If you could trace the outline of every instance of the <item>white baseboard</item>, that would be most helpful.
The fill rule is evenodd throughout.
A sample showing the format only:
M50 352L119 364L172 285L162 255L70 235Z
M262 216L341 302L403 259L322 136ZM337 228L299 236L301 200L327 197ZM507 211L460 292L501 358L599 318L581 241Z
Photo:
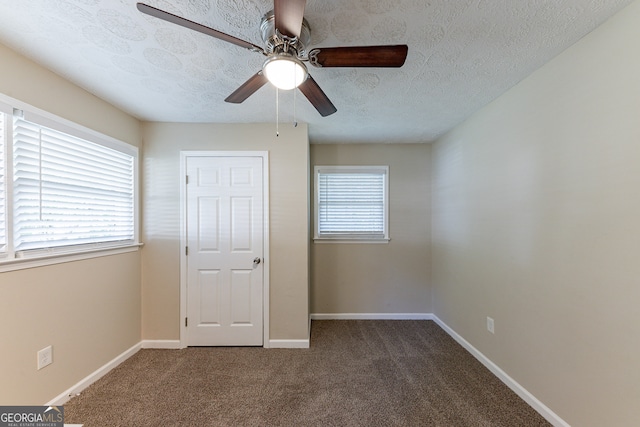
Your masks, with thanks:
M141 343L138 343L98 369L50 401L44 404L46 406L62 406L74 396L78 394L90 385L101 378L113 369L133 355L141 349Z
M447 325L440 319L434 315L433 320L456 341L475 357L479 361L497 377L521 398L549 422L556 427L570 427L570 425L523 387L472 345Z
M141 343L141 349L178 349L182 348L179 340L142 340Z
M314 313L310 315L312 320L433 320L434 315L430 313Z
M280 348L297 349L305 349L310 347L310 343L309 339L301 339L297 340L289 339L270 339L269 342L269 348L274 349Z

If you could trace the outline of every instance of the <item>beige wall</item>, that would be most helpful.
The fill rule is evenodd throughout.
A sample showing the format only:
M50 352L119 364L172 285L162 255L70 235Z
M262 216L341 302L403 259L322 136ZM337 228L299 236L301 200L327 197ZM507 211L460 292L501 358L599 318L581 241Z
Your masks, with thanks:
M104 101L46 69L35 64L26 58L0 44L1 73L0 78L0 93L16 99L96 131L115 138L141 148L140 129L139 121Z
M0 273L0 335L2 350L0 354L0 400L3 404L36 405L48 402L136 344L140 342L140 256L135 252L12 272ZM53 364L41 370L36 369L36 352L49 345L53 346Z
M138 252L129 253L18 271L0 273L0 404L42 404L49 401L140 341L140 257ZM0 62L2 66L0 93L134 145L140 146L139 124L136 120L54 74L0 45ZM53 344L53 364L39 371L36 368L36 351Z
M638 333L640 290L640 223L640 2L636 2L437 142L433 148L433 277L435 314L568 423L575 426L632 426L640 422L640 342ZM495 318L495 336L486 331L486 315Z
M319 144L311 146L311 165L389 165L389 216L390 242L386 244L362 244L318 243L312 244L312 281L311 312L336 314L353 313L431 313L430 254L430 145L426 144L395 144L391 145L369 144L352 144L332 145ZM310 192L313 196L313 182Z
M237 125L146 123L143 127L145 151L143 204L145 208L144 222L143 277L143 339L164 340L179 340L180 279L180 185L183 180L179 175L181 150L239 150L270 151L270 339L308 339L308 300L309 296L308 257L308 201L309 147L306 124L298 126L280 125L280 137L275 136L275 125Z

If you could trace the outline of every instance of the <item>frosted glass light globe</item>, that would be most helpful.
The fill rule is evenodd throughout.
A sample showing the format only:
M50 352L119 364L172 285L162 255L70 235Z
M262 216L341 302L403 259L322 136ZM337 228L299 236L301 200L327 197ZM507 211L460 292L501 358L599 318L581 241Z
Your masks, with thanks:
M306 80L307 76L307 71L305 65L295 57L281 54L273 56L267 59L263 66L263 71L267 79L276 87L283 90L290 90L296 88Z

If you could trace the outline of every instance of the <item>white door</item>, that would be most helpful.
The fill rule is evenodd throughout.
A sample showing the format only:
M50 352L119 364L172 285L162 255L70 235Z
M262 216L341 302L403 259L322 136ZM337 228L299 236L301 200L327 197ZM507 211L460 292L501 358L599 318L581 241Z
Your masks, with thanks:
M186 157L187 181L186 189L187 201L186 214L187 222L187 346L263 346L263 209L263 157L208 157Z

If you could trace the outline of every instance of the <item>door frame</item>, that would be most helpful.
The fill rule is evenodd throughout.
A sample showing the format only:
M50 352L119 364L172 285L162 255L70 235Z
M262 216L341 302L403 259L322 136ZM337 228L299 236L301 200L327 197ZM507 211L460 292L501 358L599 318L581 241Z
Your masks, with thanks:
M191 157L262 157L263 177L263 258L262 264L263 278L263 348L269 348L269 294L270 261L269 252L269 178L269 151L199 151L183 150L180 154L180 227L180 315L179 320L180 342L180 348L187 348L187 329L185 320L187 316L187 257L186 253L187 241L187 188L186 181L187 159Z

